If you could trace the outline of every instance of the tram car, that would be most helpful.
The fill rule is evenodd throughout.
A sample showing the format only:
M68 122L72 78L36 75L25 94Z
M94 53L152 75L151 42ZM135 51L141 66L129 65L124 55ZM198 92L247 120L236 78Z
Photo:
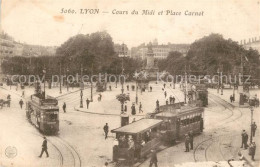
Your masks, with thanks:
M140 160L144 158L149 154L152 149L158 149L162 145L166 144L173 143L177 140L181 140L184 136L186 134L191 131L195 134L203 132L203 124L204 109L201 107L187 106L183 106L172 110L168 109L168 110L157 113L150 115L150 118L144 118L137 121L121 127L111 130L111 132L116 134L116 138L113 149L113 161L125 165L133 165L133 163Z
M29 122L37 127L41 133L45 134L56 134L59 130L59 113L58 100L50 96L48 96L45 98L39 94L36 94L32 95L30 100L26 103L26 116Z
M107 83L105 81L103 82L99 82L99 80L96 84L96 91L98 92L102 92L106 91L107 87Z

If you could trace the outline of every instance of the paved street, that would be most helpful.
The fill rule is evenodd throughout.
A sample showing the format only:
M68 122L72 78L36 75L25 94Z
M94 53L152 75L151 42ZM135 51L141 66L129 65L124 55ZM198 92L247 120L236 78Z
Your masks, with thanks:
M46 159L44 155L38 162L38 156L40 152L42 140L41 135L38 130L28 123L25 116L25 110L19 108L18 102L20 99L21 90L7 89L7 87L0 89L1 93L1 98L6 98L6 94L11 94L12 98L11 108L4 107L0 112L1 126L11 125L1 131L1 156L4 157L2 164L8 166L18 164L25 167L36 166L58 166L62 162L64 166L101 166L106 162L110 162L112 158L112 149L114 137L110 132L107 140L104 139L103 125L107 122L110 130L120 126L120 103L116 100L116 95L121 93L121 84L116 88L112 84L112 91L103 92L101 102L97 102L98 94L94 87L93 101L90 105L89 109L86 108L85 100L90 97L90 88L86 88L83 92L84 107L79 109L80 99L80 92L76 89L70 92L63 91L67 93L60 97L59 88L46 89L47 94L58 97L60 108L60 131L58 136L48 136L50 158ZM237 101L231 105L228 102L232 90L224 90L224 95L217 94L216 90L209 90L209 105L205 110L205 128L203 133L194 139L194 150L188 153L184 153L184 144L180 141L174 146L165 149L158 153L159 166L187 166L194 162L209 161L209 163L217 161L225 161L231 158L238 159L237 153L240 149L241 141L241 130L244 129L249 132L250 111L246 108L237 108ZM130 100L127 104L130 123L133 118L140 119L147 113L153 111L155 107L155 102L158 98L161 104L165 104L165 99L161 84L152 83L153 91L149 92L138 93L139 100L143 105L143 113L138 113L138 106L136 106L137 112L137 116L131 116L131 105L135 100L135 91L126 91L126 85L135 83L127 83L125 86L125 92L130 94ZM171 95L176 96L176 102L184 100L183 93L179 88L176 84L176 89L172 89L168 84L165 89L168 93L167 98ZM14 159L10 159L3 155L7 146L15 146L18 151L18 155ZM255 111L254 119L259 125L259 107ZM256 166L259 164L259 150L257 146L256 161L252 163ZM63 113L61 105L65 102L67 105L67 113ZM149 158L145 162L135 164L138 166L148 166ZM26 89L26 100L30 95L31 89ZM242 150L242 153L249 159L248 154L248 150ZM22 161L26 158L30 157L31 161ZM254 94L257 93L259 97L259 91L255 89ZM255 136L259 137L258 130ZM111 162L111 166L115 166Z

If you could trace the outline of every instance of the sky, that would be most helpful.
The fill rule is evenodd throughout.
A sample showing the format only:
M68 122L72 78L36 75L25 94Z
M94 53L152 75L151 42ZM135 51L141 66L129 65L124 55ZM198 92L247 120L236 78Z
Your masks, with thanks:
M175 43L191 43L198 39L213 33L218 33L223 35L225 39L230 38L233 40L238 41L255 37L260 38L260 0L165 0L70 0L2 0L1 9L1 29L13 37L17 41L33 44L48 46L58 46L65 42L68 38L79 33L83 34L87 34L99 31L106 31L112 36L114 43L125 43L130 47L137 46L142 43L147 43L156 38L160 44ZM79 14L80 9L99 9L99 14ZM186 16L184 11L193 12L203 12L203 16ZM165 15L165 10L170 10L174 12L181 12L181 16L171 15ZM155 10L155 15L142 15L142 10ZM123 11L128 11L128 15L122 15L112 14L112 10ZM76 10L74 14L61 13L62 8ZM132 10L140 11L138 15L131 15ZM164 11L163 15L158 15L159 11Z

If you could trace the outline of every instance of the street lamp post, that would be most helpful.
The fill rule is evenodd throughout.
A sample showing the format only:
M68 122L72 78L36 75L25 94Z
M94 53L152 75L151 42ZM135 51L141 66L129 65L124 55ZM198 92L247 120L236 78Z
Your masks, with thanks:
M235 101L235 83L233 86L233 101Z
M90 79L91 83L91 102L93 102L93 83L92 79L93 73L93 63L92 63L91 76L91 81Z
M81 87L80 98L81 98L80 101L80 108L83 108L83 91ZM82 82L82 84L83 84L83 83Z
M187 78L186 65L185 66L185 90L183 86L184 92L184 102L186 105L187 101Z
M220 78L220 74L218 70L217 74L218 72L218 80L217 93L219 93L219 89L220 85L219 87L220 83L220 80L219 82Z
M44 100L45 98L45 81L46 69L44 64L43 74L43 78L44 86L43 85L44 89L43 88L44 92L43 90L44 93Z
M124 69L124 65L123 67L124 64L123 63L125 55L125 53L124 48L125 50L124 46L124 42L123 45L123 51L122 64L122 72L121 73L123 74L121 74L123 77ZM124 91L124 81L121 81L122 85L122 89L121 90L123 95Z
M66 73L67 73L66 78L67 87L67 91L69 91L69 87L68 76L67 77L69 70L67 66Z
M222 77L221 79L221 84L220 82L221 88L221 95L223 95L223 86ZM222 71L220 75L222 76Z
M60 71L59 69L60 75L60 81L59 80L60 85L59 83L60 89L60 95L62 92L61 83L62 81L61 80L64 80L62 79L61 78L61 62L60 64Z
M138 96L137 83L137 79L136 82L136 89L135 87L136 91L136 104L138 104Z
M252 135L252 131L253 117L253 113L254 109L252 105L250 108L251 112L251 122L250 129L251 127L250 133L251 131L250 136L250 143L252 143L252 137L253 139Z

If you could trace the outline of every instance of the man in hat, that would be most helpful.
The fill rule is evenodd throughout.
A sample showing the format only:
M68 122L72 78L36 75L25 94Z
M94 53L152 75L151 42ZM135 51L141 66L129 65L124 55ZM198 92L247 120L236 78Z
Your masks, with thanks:
M251 125L252 136L255 137L255 132L257 128L257 126L255 122Z
M22 107L24 103L22 99L19 101L19 103L22 110Z
M154 163L155 167L159 167L157 165L158 160L157 159L157 155L155 150L151 150L152 153L149 167L153 167L152 166Z
M132 113L132 115L135 115L136 113L135 103L134 105L133 103L131 107Z
M242 139L241 149L242 148L244 147L242 146L246 147L245 144L245 132L246 134L245 130L243 130L241 135Z
M156 105L156 109L159 113L159 100L157 98Z
M90 99L89 101L88 97L86 101L87 106L87 110L89 107Z
M103 128L105 135L105 139L107 139L109 128L108 123L106 123L106 124Z
M39 157L41 158L44 151L46 154L48 158L49 156L47 149L47 140L45 136L43 137L44 139L42 146L42 149L41 153Z
M142 103L140 101L139 108L139 113L141 113L142 112L143 114L142 105Z
M251 158L254 162L255 159L254 158L256 149L256 145L254 141L252 141L252 143L250 145L251 154Z
M66 113L66 103L64 101L63 108L64 113Z

